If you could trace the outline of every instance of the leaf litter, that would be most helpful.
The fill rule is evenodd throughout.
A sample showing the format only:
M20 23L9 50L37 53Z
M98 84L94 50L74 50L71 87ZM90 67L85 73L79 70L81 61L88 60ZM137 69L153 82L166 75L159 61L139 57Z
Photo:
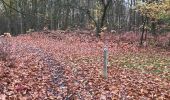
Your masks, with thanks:
M47 34L43 32L37 32L33 33L10 38L5 41L1 41L0 48L1 52L0 56L5 58L0 60L0 98L3 100L15 100L13 99L22 100L89 100L93 99L98 100L117 100L121 99L128 100L132 100L136 99L143 100L148 100L152 99L159 100L168 100L170 97L170 84L169 80L158 77L160 76L149 73L144 73L139 70L134 69L124 68L116 64L109 62L108 71L108 78L104 79L102 74L103 62L103 49L104 43L99 39L94 37L89 34L79 34L75 32L68 33L68 32L58 30ZM141 52L148 52L153 49L148 50L132 45L125 43L119 45L112 40L115 37L110 37L108 40L109 53L113 56L118 56L125 53L130 52L136 53ZM112 57L109 57L110 62Z

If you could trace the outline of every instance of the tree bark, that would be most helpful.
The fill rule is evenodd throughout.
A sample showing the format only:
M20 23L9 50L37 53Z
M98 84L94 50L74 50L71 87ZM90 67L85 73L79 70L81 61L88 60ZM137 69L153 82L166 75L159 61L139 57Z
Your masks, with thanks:
M143 16L142 20L143 18L143 23L142 32L140 40L140 46L143 46L144 35L145 29L146 19L146 15L145 18Z

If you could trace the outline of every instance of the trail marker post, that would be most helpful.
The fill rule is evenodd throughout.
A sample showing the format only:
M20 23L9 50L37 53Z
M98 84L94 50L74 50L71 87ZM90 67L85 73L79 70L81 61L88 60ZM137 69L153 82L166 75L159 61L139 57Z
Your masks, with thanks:
M104 60L103 73L105 79L107 79L108 74L107 76L108 73L107 72L108 58L108 48L106 47L104 47Z

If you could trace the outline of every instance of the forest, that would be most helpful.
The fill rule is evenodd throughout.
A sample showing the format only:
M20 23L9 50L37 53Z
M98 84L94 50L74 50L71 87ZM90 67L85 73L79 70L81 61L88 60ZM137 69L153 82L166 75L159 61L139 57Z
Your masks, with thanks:
M0 0L0 100L170 100L170 0Z

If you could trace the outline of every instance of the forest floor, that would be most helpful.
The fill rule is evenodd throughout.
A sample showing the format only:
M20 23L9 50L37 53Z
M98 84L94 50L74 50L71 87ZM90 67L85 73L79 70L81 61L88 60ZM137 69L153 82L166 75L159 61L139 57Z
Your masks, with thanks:
M68 32L57 30L59 31L43 32L36 32L27 34L23 34L15 37L7 38L0 38L0 99L3 100L170 100L170 50L158 48L150 46L143 47L139 47L137 42L139 38L137 36L128 34L124 36L114 35L107 35L105 43L100 39L96 38L90 31L80 31ZM105 44L108 48L108 79L103 78L103 50Z

